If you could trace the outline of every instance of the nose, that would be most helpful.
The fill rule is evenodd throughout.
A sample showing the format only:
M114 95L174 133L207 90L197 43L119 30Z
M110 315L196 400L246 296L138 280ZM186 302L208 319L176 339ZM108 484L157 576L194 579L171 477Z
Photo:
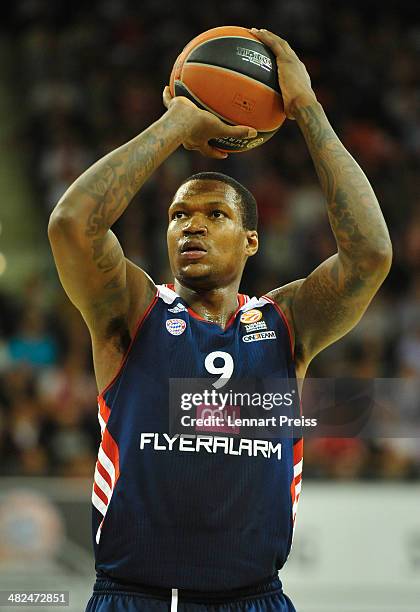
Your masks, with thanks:
M207 226L205 222L205 218L201 215L193 215L188 221L188 223L184 226L183 231L184 235L207 235Z

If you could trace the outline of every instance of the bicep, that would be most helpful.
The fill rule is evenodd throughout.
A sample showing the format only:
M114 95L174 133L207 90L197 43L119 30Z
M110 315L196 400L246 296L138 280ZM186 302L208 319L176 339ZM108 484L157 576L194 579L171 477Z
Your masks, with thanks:
M291 307L296 339L302 348L304 358L307 363L319 352L346 334L358 323L384 279L383 269L367 261L363 263L352 262L345 266L337 253L325 261L300 283L294 295Z
M143 270L125 258L121 245L113 232L109 229L103 236L83 234L77 224L70 220L57 217L51 219L48 229L49 238L60 280L69 298L79 310L88 326L93 337L100 338L109 336L109 322L119 320L123 321L130 331L133 324L148 306L156 291L153 281Z
M67 219L56 218L51 220L48 229L49 239L60 280L69 298L82 313L94 307L97 302L102 302L116 293L122 293L126 285L126 268L124 255L120 244L114 233L110 229L102 237L90 237L83 234L74 222Z
M74 221L55 217L51 219L48 229L49 238L60 281L69 298L81 313L92 334L98 338L105 337L110 321L121 318L127 322L131 298L130 293L130 284L127 280L127 262L120 244L114 233L110 229L101 237L84 235Z

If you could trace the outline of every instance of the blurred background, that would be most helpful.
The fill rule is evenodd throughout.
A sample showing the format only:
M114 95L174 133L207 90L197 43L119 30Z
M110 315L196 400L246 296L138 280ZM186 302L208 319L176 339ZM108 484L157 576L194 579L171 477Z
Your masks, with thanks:
M420 371L420 56L420 13L417 3L367 0L348 3L325 0L229 0L225 3L148 0L92 0L89 4L23 0L2 8L0 38L0 589L33 587L70 589L71 609L82 610L90 593L94 575L90 533L90 491L99 440L96 400L89 335L82 319L60 287L45 232L50 212L69 185L94 161L142 131L163 113L161 94L177 55L191 38L209 28L227 24L268 28L287 39L307 67L314 88L340 138L361 165L373 185L388 224L394 248L393 269L360 324L350 334L315 358L307 375L418 380ZM378 437L373 430L370 439L308 439L305 451L304 483L293 550L282 578L300 612L420 611L420 438ZM114 227L128 258L144 268L156 282L172 282L166 252L166 209L181 180L195 172L212 169L231 175L253 192L259 205L261 250L248 264L241 291L255 296L307 274L336 250L315 171L298 127L288 121L274 138L259 149L219 162L180 149L153 175ZM420 415L419 394L392 407L400 419Z

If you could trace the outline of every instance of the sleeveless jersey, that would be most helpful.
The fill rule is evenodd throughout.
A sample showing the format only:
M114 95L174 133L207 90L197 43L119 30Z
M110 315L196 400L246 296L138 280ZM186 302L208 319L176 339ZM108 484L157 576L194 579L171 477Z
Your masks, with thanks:
M283 566L290 550L301 483L303 441L301 437L239 440L227 435L168 435L169 379L198 378L219 379L210 364L218 364L209 355L228 356L231 378L270 377L285 379L297 393L296 378L290 332L284 314L269 297L253 298L238 294L238 308L225 329L200 317L175 292L172 285L159 285L154 299L141 320L117 375L98 397L98 415L102 436L96 464L92 496L92 523L96 569L117 580L154 586L209 591L227 590L255 584L273 575Z

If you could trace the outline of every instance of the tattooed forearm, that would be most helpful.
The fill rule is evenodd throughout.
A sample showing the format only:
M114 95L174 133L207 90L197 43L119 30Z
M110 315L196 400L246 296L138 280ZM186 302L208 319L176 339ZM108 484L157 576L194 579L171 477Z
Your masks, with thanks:
M185 124L169 111L164 116L135 138L110 153L98 161L81 175L70 187L55 208L71 216L84 232L86 237L95 240L103 236L121 215L149 176L181 143ZM98 243L93 242L94 252Z
M314 355L349 331L360 319L388 272L391 259L391 245L386 225L374 193L364 173L339 140L328 121L320 105L314 103L299 110L296 117L309 149L327 202L327 210L330 222L337 244L338 252L322 263L304 280L295 282L272 293L273 297L284 309L293 326L294 330L297 363L303 364L303 371Z
M352 264L359 259L364 259L368 262L373 261L375 253L385 259L391 254L391 245L387 228L375 195L366 176L353 158L340 141L328 121L322 108L318 103L300 109L297 120L306 141L328 204L328 213L332 229L337 242L339 255Z

